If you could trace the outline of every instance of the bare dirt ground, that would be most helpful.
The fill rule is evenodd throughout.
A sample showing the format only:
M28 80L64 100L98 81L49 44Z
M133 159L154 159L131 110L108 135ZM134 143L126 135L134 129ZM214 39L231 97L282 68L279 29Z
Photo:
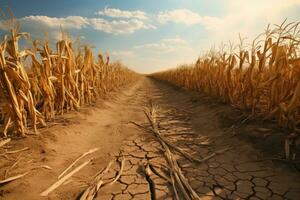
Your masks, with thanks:
M78 198L98 171L102 169L113 159L120 161L125 158L125 165L120 179L110 186L100 188L96 199L118 200L139 199L144 200L154 198L158 200L175 199L173 189L168 181L154 173L149 176L145 176L144 167L145 163L151 162L160 175L164 172L164 166L168 167L160 144L153 134L135 126L132 122L140 124L146 127L150 126L142 110L149 105L150 100L158 106L158 120L160 133L171 143L184 150L194 157L200 159L230 145L231 149L202 163L195 163L188 160L180 154L175 155L181 170L201 199L300 199L300 176L297 166L272 160L273 157L281 157L283 137L280 130L273 124L254 120L249 120L240 112L231 107L203 95L181 90L155 80L147 78L141 78L137 83L118 94L111 94L110 97L94 106L82 109L78 112L70 112L62 118L58 119L47 128L40 130L40 135L14 141L0 149L0 153L29 147L29 150L0 157L0 181L5 175L9 177L25 172L29 172L26 176L13 182L0 186L0 199L16 200L51 199L61 199L65 200ZM41 197L40 193L58 180L59 174L79 156L83 153L97 147L98 151L88 156L84 160L93 159L91 163L77 173L68 181L45 197ZM120 169L120 162L116 162L102 180L108 180L116 176ZM260 128L269 127L272 132L261 132ZM19 162L12 168L10 167L17 161ZM48 170L45 166L52 167Z

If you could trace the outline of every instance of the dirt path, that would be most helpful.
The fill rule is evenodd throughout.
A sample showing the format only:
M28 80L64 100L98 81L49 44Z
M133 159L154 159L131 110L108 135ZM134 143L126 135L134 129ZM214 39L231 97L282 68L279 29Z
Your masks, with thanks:
M18 165L11 171L11 176L30 170L29 174L21 179L0 187L0 199L76 199L80 193L87 187L87 183L91 181L93 175L106 166L114 157L119 161L125 157L125 166L121 177L115 184L100 189L97 199L125 199L150 199L155 194L157 200L175 199L172 188L168 181L154 173L149 176L145 176L145 164L151 162L159 174L166 173L167 166L161 146L153 134L137 127L129 122L135 122L149 128L149 124L143 112L144 108L149 105L150 100L158 106L158 116L159 130L169 142L184 150L194 157L200 159L228 146L233 149L216 156L201 164L191 162L176 152L176 158L185 176L201 199L300 199L300 176L298 172L284 166L272 162L253 144L235 136L225 128L220 113L229 115L228 108L220 111L220 106L213 106L207 103L207 99L199 100L191 93L175 89L165 84L150 79L144 78L129 89L97 105L97 107L83 109L79 112L73 112L58 120L58 124L41 131L41 135L37 137L29 137L24 140L14 141L12 147L16 149L29 146L30 150L22 153L22 158ZM92 163L73 176L70 182L58 188L46 198L41 198L39 194L57 180L58 175L81 154L95 147L101 149L88 157L93 158ZM19 154L0 159L0 177L18 158ZM103 178L104 181L116 176L121 167L117 162ZM51 166L52 170L40 167L44 165Z

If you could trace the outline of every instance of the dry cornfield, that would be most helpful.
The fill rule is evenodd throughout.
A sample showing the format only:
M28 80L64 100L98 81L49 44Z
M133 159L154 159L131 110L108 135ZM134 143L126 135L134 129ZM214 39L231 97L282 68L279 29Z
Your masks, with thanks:
M32 48L28 48L24 50L19 49L20 38L29 36L29 34L19 32L19 27L15 26L10 33L5 36L1 43L0 49L1 55L0 70L0 107L1 123L3 123L2 136L7 137L8 130L24 137L31 127L36 134L38 126L45 126L47 121L54 119L56 115L61 115L70 110L75 110L84 105L88 105L102 97L107 93L133 81L137 78L137 74L125 67L120 62L109 63L109 57L104 58L100 53L95 60L93 50L91 47L86 46L76 49L73 42L68 37L56 42L55 50L51 49L51 44L47 41L43 42L37 41L33 41Z
M11 13L11 20L0 19L0 34L6 33L0 43L0 200L31 200L35 199L94 200L207 200L211 199L230 200L281 199L298 200L300 196L300 142L300 22L284 23L268 28L249 44L242 36L238 45L222 45L219 51L211 50L193 64L147 75L139 74L129 69L119 61L110 61L119 58L139 69L154 65L151 70L170 59L176 57L179 49L183 56L193 52L189 40L179 35L173 38L160 38L156 33L160 27L170 23L168 13L176 17L176 28L168 28L168 34L177 33L179 24L186 22L188 26L201 25L206 21L215 22L213 18L199 15L187 9L160 11L157 16L140 10L133 11L106 7L96 12L92 10L85 16L87 2L71 2L77 6L70 10L63 6L68 1L53 7L63 14L40 12L39 16L32 12L34 5L30 8L30 15L22 13L15 19ZM82 45L80 40L72 39L76 35L87 41L102 41L103 48L111 49L113 58L101 54L96 55L93 45ZM28 27L28 22L33 22L38 31L48 26L45 39L35 40L40 34ZM55 37L61 28L61 39L51 41L47 36ZM146 34L131 35L142 28ZM70 29L70 35L62 29ZM196 51L201 47L193 45ZM156 24L159 17L163 20ZM29 30L31 34L21 32ZM153 30L153 36L147 33ZM68 16L71 11L74 16Z
M300 34L299 23L294 22L290 23L283 22L281 25L277 25L272 29L268 26L265 32L254 39L249 50L245 44L245 40L240 37L240 44L235 47L230 43L229 52L225 52L223 45L220 51L211 51L204 56L198 59L196 63L192 65L185 65L178 68L156 73L151 76L169 82L177 86L192 90L203 92L211 96L219 98L226 102L243 110L248 110L252 116L260 116L266 119L275 119L281 127L288 128L296 133L300 133L300 59L299 55L300 39Z

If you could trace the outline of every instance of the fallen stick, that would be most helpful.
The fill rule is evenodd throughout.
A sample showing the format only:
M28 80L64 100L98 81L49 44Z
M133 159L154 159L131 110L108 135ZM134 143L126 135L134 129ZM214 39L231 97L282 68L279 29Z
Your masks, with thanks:
M152 129L148 129L145 127L135 122L131 122L133 121L129 122L131 123L148 132L154 133L156 137L157 136L158 137L160 141L162 141L172 148L174 150L178 152L184 156L186 158L191 161L196 161L196 162L199 160L191 156L185 151L178 147L167 141L162 137L160 133L157 132L157 128L154 129L152 126Z
M116 177L110 182L105 183L103 186L103 187L107 185L111 185L115 183L121 176L125 165L125 158L123 157L121 162L121 166L119 171Z
M221 154L233 148L229 147L226 148L213 153L210 155L202 159L198 159L191 156L187 152L176 146L171 143L165 139L164 139L156 126L152 121L151 123L151 116L147 116L148 120L150 120L150 123L152 127L150 130L143 126L135 122L130 122L143 129L149 130L147 131L154 133L157 137L159 139L160 143L163 142L174 150L178 152L184 156L186 158L192 162L202 163L212 158L217 155ZM148 115L148 113L145 114ZM205 146L207 146L206 144Z
M48 196L48 194L57 188L61 185L67 180L71 177L81 169L87 165L92 161L90 160L87 161L83 163L68 174L67 174L63 177L53 184L47 189L40 194L40 196Z
M21 158L20 156L15 163L5 171L4 179L5 177L6 179L10 170L11 170L20 162Z
M1 147L10 142L12 140L10 138L5 140L0 141L0 147Z
M84 153L80 156L72 163L58 176L58 180L59 179L70 169L81 159L88 155L93 153L99 150L97 149L99 148L95 148L93 149L92 149Z
M42 165L41 168L46 168L44 169L52 170L52 167L51 167L47 165Z
M80 200L93 200L93 199L102 185L103 183L102 179L101 181L102 176L108 172L113 162L111 161L104 169L99 172L94 176L95 178L91 185L86 189L80 197Z
M133 121L129 121L129 123L131 123L136 126L146 131L147 132L152 132L152 131L142 125L139 124Z
M158 170L157 171L152 163L151 164L150 162L149 166L152 172L161 178L164 179L170 183L172 183L171 179L164 174L163 175L163 171L161 174Z
M94 176L95 180L97 177L101 177L106 173L108 172L110 168L113 163L113 161L110 161L106 167L102 170L101 170Z
M185 200L189 200L191 199L190 194L192 194L192 192L187 189L191 189L190 188L186 186L188 185L184 185L184 183L180 177L181 176L183 176L175 158L173 157L172 153L168 147L167 145L163 145L165 148L165 152L164 154L167 161L170 166L170 174L174 173L173 174L173 175L175 183L180 191L180 192L183 196ZM192 190L193 192L193 189Z
M155 182L152 180L151 176L153 173L150 167L149 161L146 165L147 166L143 165L142 165L146 180L147 180L149 187L150 192L151 200L156 200Z
M8 151L0 155L7 154L12 154L19 153L20 152L29 150L29 147L25 147L25 148L17 150L12 151Z
M11 177L8 178L0 181L0 185L6 183L19 179L28 174L30 172L26 172L26 173L21 174Z
M176 199L176 200L180 200L176 187L174 178L173 173L171 170L171 180L172 186Z
M175 195L176 199L181 199L178 194L180 193L185 200L193 200L200 199L200 198L191 186L186 178L183 174L177 162L177 160L173 155L173 154L170 149L171 148L175 149L174 148L174 146L177 150L178 148L162 138L161 134L158 128L156 118L156 110L153 105L152 103L149 112L144 111L145 114L152 128L151 130L158 140L164 149L164 154L167 162L170 167L169 171L170 171L171 180ZM188 155L184 155L187 153L182 154L183 150L179 149L180 150L179 152L187 158L193 158L187 154Z

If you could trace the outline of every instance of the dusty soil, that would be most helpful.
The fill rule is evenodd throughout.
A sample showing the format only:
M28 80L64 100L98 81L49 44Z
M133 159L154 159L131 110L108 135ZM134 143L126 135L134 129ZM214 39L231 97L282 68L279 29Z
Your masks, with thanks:
M113 159L120 160L125 157L125 167L120 179L113 185L101 188L96 199L143 199L150 199L154 192L157 200L174 199L172 188L168 182L159 176L151 175L151 183L146 179L143 168L144 164L149 161L161 165L167 165L160 145L154 135L135 126L130 122L135 122L145 126L149 126L143 111L148 104L150 100L158 106L159 126L160 131L170 142L183 149L195 158L202 158L230 145L231 150L216 156L201 164L192 163L178 153L176 157L181 168L193 188L202 199L300 199L300 176L296 165L279 161L274 161L270 158L282 158L284 134L271 123L253 119L245 120L245 115L239 111L204 95L182 90L161 82L147 78L142 78L136 84L117 93L113 93L105 100L98 102L95 106L84 108L77 112L71 112L58 119L48 127L40 130L40 135L18 140L14 140L0 149L0 153L29 147L28 151L0 157L0 181L4 178L6 169L8 169L7 177L30 171L27 175L22 178L4 185L0 185L0 199L16 200L51 199L76 199L87 186L97 172L102 169ZM91 163L77 173L66 183L45 197L38 195L59 179L59 174L79 156L83 153L97 147L98 151L88 156L82 160L93 159ZM108 180L116 176L121 165L117 161L102 180ZM261 132L257 129L266 127L272 130L267 132ZM9 169L18 159L17 166ZM41 166L48 166L53 169L47 169Z

